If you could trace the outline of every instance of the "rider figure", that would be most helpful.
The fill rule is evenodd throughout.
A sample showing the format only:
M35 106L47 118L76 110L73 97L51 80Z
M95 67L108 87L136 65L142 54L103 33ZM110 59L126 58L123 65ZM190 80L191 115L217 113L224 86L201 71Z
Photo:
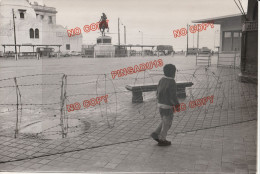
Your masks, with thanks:
M106 13L101 13L104 15L101 16L101 20L99 21L106 21L107 19L107 18L105 14Z
M103 14L102 12L102 15L100 21L100 29L104 24L106 29L107 28L108 30L108 25L106 19L107 21L107 17L104 12Z
M103 15L101 17L100 21L101 27L104 23L105 25L106 29L107 27L107 21L106 23L107 18L105 14L106 13L102 13Z

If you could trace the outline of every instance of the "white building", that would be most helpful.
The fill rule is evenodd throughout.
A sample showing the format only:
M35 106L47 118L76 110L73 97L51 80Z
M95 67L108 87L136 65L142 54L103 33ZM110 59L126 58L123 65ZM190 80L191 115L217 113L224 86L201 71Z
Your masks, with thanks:
M15 17L16 37L17 45L61 45L60 51L72 50L73 51L81 51L82 43L82 35L78 35L73 37L68 37L67 29L60 25L56 25L56 8L52 7L48 7L44 5L39 5L35 1L32 5L28 0L0 0L0 51L14 51L14 46L7 46L3 47L2 45L14 45L14 35L13 14L12 9L14 12ZM35 52L37 47L43 47L41 46L21 46L17 48L18 53L19 52ZM55 46L48 46L49 48L52 47L57 51L59 51L59 47Z

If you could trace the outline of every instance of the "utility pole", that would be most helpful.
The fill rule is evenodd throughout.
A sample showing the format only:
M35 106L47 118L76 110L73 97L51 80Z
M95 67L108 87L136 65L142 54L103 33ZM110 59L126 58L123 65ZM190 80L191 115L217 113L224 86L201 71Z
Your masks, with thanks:
M199 51L199 28L198 30L197 33L198 31L197 38L197 51Z
M194 33L192 34L193 36L193 51L194 49Z
M126 46L126 26L124 26L124 40Z
M15 20L14 9L12 9L13 17L14 33L14 37L15 49L15 60L18 60L17 50L16 43L16 33L15 24Z
M119 21L120 19L118 17L118 44L120 48L120 28Z
M138 31L142 34L142 47L141 45L142 51L142 57L143 55L143 32L142 31Z
M186 56L188 56L188 37L189 29L189 25L187 23L187 49Z

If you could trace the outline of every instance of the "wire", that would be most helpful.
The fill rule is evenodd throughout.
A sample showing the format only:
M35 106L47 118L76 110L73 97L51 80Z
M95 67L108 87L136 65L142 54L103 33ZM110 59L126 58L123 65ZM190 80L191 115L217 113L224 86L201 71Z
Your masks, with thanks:
M236 0L234 0L234 1L239 9L242 15L244 15L244 14L237 3Z
M244 15L246 15L242 5L240 0L237 1L240 3L240 6L242 10Z

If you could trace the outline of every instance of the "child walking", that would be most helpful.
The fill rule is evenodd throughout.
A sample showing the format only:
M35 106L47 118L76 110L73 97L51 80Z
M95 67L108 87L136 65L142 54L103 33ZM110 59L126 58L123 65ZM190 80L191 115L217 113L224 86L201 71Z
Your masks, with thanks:
M173 106L179 106L179 102L176 94L177 86L176 88L176 83L174 79L175 77L176 69L175 65L171 64L166 64L163 69L165 77L162 77L159 82L157 89L157 93L158 105L161 118L161 122L157 128L151 135L152 138L157 141L159 146L166 146L171 145L171 142L166 140L167 133L170 128L172 124L173 116Z

